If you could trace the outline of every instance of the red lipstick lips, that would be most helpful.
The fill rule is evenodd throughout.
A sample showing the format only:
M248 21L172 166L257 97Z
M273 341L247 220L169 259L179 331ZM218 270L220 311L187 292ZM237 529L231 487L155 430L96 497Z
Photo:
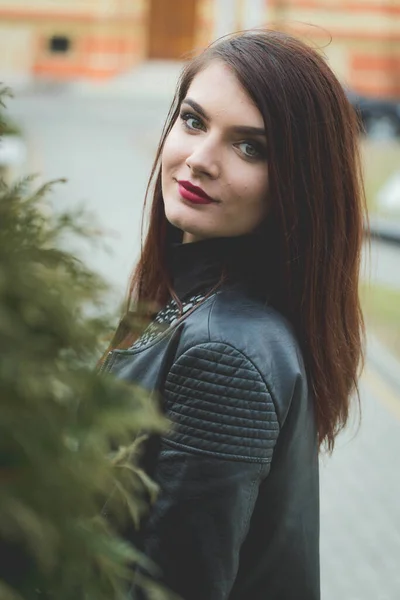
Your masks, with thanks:
M209 204L215 201L210 197L199 187L192 184L188 181L178 181L179 191L182 198L191 202L195 204Z

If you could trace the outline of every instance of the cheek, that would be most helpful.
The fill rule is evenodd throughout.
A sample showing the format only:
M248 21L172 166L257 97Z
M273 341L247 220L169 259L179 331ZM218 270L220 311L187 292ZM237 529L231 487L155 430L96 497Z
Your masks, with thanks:
M162 161L162 167L163 173L177 166L185 161L185 149L182 138L176 126L174 126L167 138L164 145L161 161Z
M241 203L245 204L249 207L261 207L265 206L268 195L268 176L267 167L263 165L259 167L261 168L245 169L241 172L236 170L235 177L231 179L231 188L236 190L236 195Z
M266 214L268 205L268 191L269 187L268 182L268 173L266 165L260 175L259 179L257 180L257 184L255 192L255 197L258 198L258 203L260 206L262 211Z

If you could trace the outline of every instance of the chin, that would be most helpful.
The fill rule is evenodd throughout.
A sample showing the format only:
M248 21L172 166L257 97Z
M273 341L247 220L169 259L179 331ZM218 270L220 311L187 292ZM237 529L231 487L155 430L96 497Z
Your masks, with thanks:
M217 236L211 232L205 231L197 227L191 226L187 223L180 221L170 221L170 223L182 231L184 238L188 238L192 241L196 241Z
M198 215L192 214L193 212L190 208L188 209L185 207L179 206L181 207L176 207L165 209L166 218L170 224L186 233L186 232L196 237L204 237L203 231L196 224L196 219L198 219Z

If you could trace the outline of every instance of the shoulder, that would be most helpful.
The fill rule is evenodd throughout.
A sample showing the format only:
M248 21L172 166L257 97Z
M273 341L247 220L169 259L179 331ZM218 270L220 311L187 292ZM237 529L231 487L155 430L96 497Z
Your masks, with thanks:
M200 453L218 456L226 459L269 464L280 428L274 404L263 376L244 354L232 346L216 341L205 341L190 347L177 357L170 369L165 382L164 393L167 412L175 423L176 427L169 441Z
M286 354L291 352L300 356L299 346L293 328L287 319L275 309L269 305L237 289L232 288L217 293L194 312L187 320L186 326L188 337L196 343L218 341L229 344L246 354L256 346L261 352L268 345L273 345L275 351L282 350Z
M292 326L286 318L272 307L239 292L233 291L222 292L216 299L209 316L209 335L210 341L218 342L234 348L248 359L260 373L263 378L274 401L281 422L283 423L290 405L295 388L302 382L302 388L306 391L306 378L302 354L299 344Z
M241 407L255 409L258 418L264 410L270 422L272 411L276 416L276 424L283 425L295 392L301 391L302 395L306 395L306 380L301 353L291 326L285 318L272 308L236 290L220 292L200 310L192 315L182 339L167 381L168 390L193 398L200 389L203 396L207 392L214 403L217 399L221 403L223 395L230 398L230 407L235 401L244 403Z
M246 354L250 347L260 344L264 349L267 344L273 344L275 350L283 347L286 353L291 350L297 352L299 348L292 326L284 316L271 306L238 290L233 289L222 292L216 295L214 303L210 306L208 326L210 339L219 339L232 343Z

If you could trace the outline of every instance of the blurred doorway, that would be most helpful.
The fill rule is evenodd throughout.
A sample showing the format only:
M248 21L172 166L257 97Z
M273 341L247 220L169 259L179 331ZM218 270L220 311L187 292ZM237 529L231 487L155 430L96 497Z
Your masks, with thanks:
M196 19L196 8L197 0L150 0L149 27L149 36L148 59L159 59L182 60L187 52L190 52L194 47Z

